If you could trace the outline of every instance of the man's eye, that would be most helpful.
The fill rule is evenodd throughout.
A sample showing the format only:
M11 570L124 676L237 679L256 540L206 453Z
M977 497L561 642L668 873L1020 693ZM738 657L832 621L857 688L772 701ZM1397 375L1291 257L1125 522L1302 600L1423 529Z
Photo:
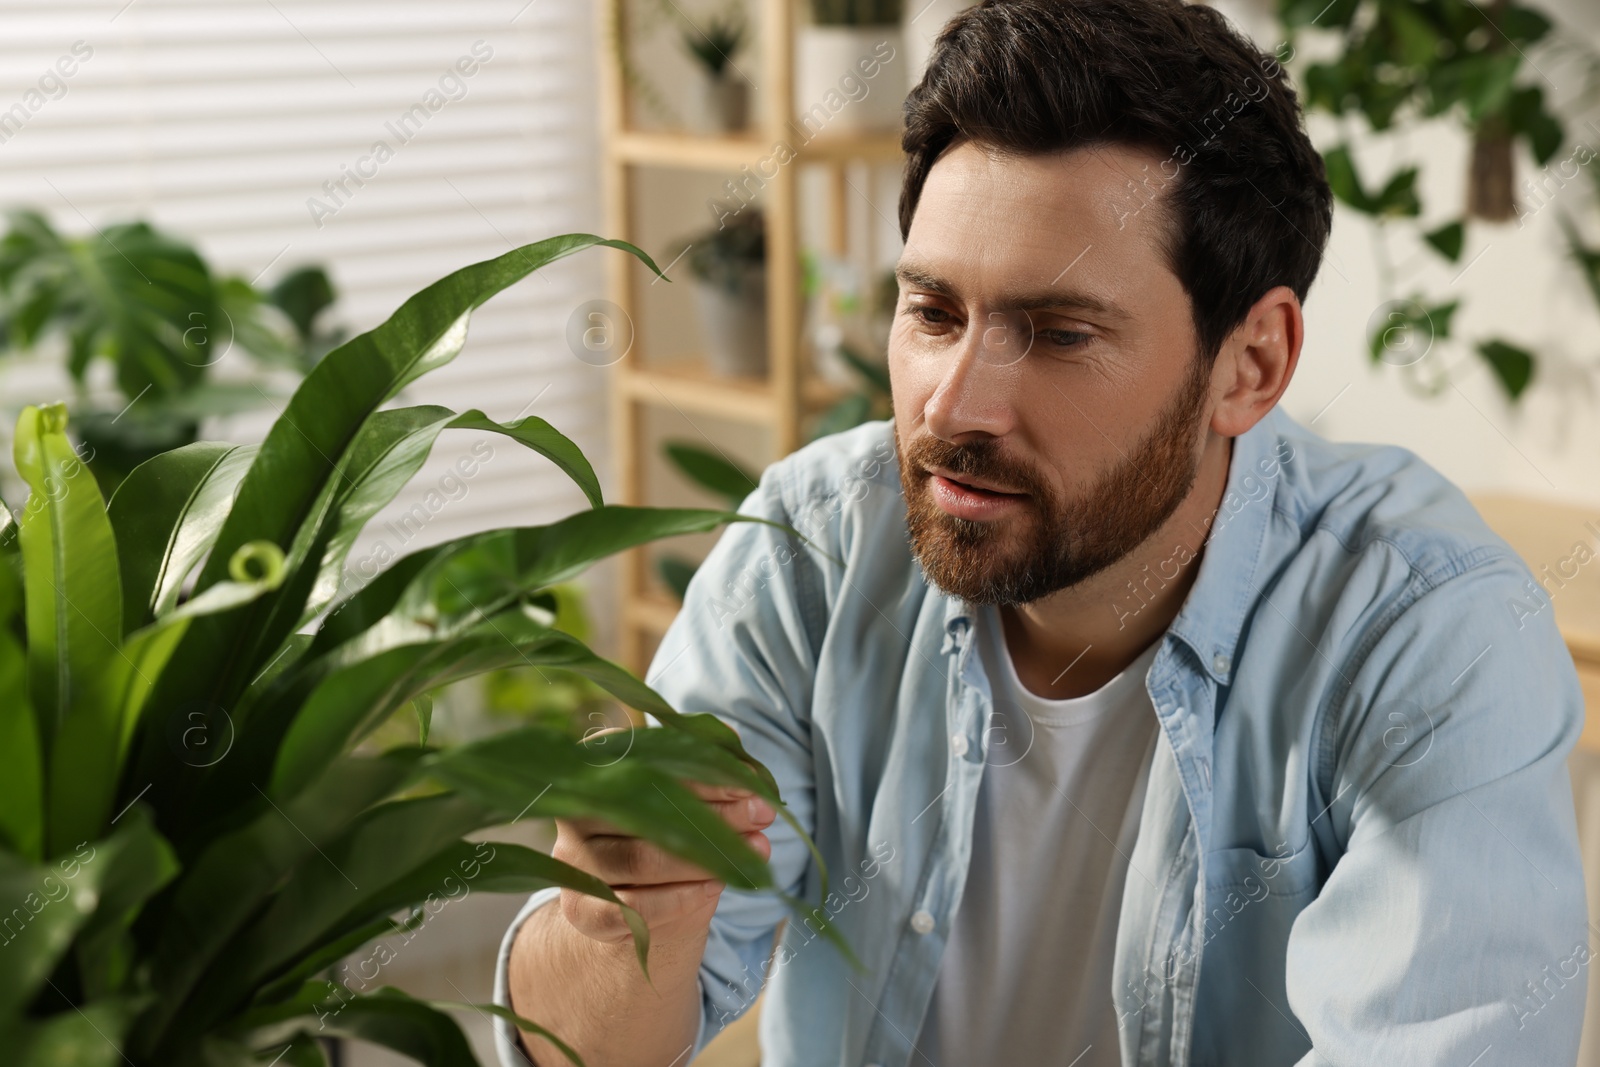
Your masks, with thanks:
M1092 335L1083 332L1060 329L1039 330L1039 335L1054 346L1064 348L1080 347L1084 343L1091 339Z
M943 309L935 307L920 305L908 305L907 312L926 325L939 325L947 323L947 319L929 316L946 316L947 312Z

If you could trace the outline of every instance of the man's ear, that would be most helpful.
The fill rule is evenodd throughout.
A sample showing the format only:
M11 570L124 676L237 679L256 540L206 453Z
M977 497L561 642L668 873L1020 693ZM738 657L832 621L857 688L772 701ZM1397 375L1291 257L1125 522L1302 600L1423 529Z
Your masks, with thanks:
M1290 287L1278 286L1268 291L1252 306L1245 319L1223 343L1212 369L1211 390L1214 406L1210 427L1219 436L1234 437L1250 429L1276 404L1292 378L1304 338L1304 324L1300 302Z

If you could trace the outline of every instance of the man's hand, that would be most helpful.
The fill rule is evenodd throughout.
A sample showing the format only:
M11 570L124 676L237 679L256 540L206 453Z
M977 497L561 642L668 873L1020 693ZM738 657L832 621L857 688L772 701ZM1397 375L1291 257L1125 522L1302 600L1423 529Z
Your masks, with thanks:
M638 911L650 930L652 945L703 939L724 886L702 869L645 840L625 834L607 822L593 819L556 819L558 836L551 855L591 874L610 885L621 900ZM775 811L765 800L744 789L685 783L711 806L765 859L770 858L771 846L763 830L775 819ZM569 889L561 890L560 913L573 928L595 941L617 943L632 937L620 911L612 903Z
M724 885L704 870L598 819L557 819L558 838L551 855L608 883L621 900L638 911L650 930L649 983L640 971L628 927L615 904L563 887L558 908L546 906L532 912L513 943L508 976L512 1009L549 1027L589 1062L624 1067L659 1067L680 1062L695 1038L701 1013L698 973L711 920ZM763 831L776 818L772 806L745 789L685 783L707 802L766 860L772 847ZM540 1038L523 1033L524 1048L536 1065L566 1063L565 1057Z

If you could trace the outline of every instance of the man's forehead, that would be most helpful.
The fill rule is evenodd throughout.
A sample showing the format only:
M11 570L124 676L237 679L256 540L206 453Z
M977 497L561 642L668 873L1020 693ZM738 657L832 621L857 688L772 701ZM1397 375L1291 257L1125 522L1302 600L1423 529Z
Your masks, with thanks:
M1148 149L1119 145L1089 145L1037 155L1020 155L967 141L941 156L928 176L917 205L902 262L946 276L959 269L996 256L1060 259L1060 269L1085 252L1101 265L1164 262L1169 223L1164 191L1173 183L1160 171L1161 156Z

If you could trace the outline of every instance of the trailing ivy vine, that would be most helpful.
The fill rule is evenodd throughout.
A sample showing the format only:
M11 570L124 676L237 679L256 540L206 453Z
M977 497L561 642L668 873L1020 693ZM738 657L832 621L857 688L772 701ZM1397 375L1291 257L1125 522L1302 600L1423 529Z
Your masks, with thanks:
M1306 110L1337 116L1344 131L1340 142L1322 152L1335 198L1373 221L1381 304L1368 324L1370 358L1402 368L1402 382L1423 396L1442 394L1474 359L1482 360L1514 402L1534 379L1539 357L1524 344L1502 337L1459 338L1451 333L1461 302L1414 289L1402 295L1390 245L1396 230L1451 265L1460 263L1474 223L1526 222L1552 176L1562 185L1576 177L1597 155L1589 143L1579 141L1566 158L1552 164L1568 142L1568 128L1587 119L1586 128L1600 134L1591 113L1600 97L1600 57L1534 7L1504 0L1279 0L1278 16L1291 48L1299 36L1322 30L1338 36L1338 51L1332 58L1303 63L1296 73ZM1410 163L1375 181L1360 174L1350 145L1362 133L1398 136L1430 118L1457 122L1470 137L1466 198L1457 216L1429 226L1418 189L1419 165ZM1534 56L1549 62L1568 57L1585 73L1585 90L1558 115L1546 90L1554 86ZM1560 216L1571 261L1580 269L1600 308L1600 249L1587 246L1572 216ZM1524 181L1533 199L1518 202L1516 175L1517 146L1521 145L1541 169L1540 182ZM1472 355L1452 366L1422 360L1436 344L1452 340L1468 347ZM1587 206L1600 203L1600 175L1589 169L1595 192Z

